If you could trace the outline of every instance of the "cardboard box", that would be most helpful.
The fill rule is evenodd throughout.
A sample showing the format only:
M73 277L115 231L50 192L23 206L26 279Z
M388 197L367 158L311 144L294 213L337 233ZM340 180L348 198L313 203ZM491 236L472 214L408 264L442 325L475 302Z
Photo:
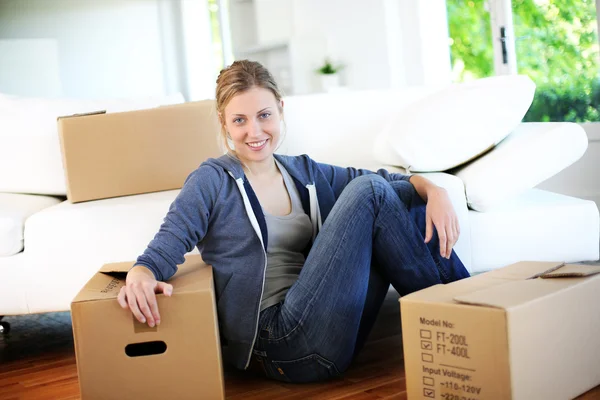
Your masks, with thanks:
M475 399L567 399L572 398L600 384L600 266L584 265L567 265L549 262L521 262L497 270L446 285L437 285L404 297L400 300L408 399L470 400Z
M214 101L206 100L137 111L105 114L101 113L58 118L58 126L68 198L72 203L90 200L176 189L181 188L187 176L208 158L223 155L218 143L219 126Z
M125 272L131 268L133 262L108 264L92 277L72 302L71 307L79 381L82 399L161 399L224 399L224 386L212 270L198 255L186 256L186 262L180 266L176 275L169 282L175 287L172 297L157 294L161 325L153 328L138 322L129 311L121 308L116 299L120 289L124 284Z

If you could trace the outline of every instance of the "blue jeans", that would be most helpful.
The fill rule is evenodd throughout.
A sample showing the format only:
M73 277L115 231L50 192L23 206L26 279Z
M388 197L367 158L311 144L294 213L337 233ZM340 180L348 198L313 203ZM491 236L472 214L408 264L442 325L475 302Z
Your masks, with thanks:
M259 320L258 336L253 351L253 364L259 364L267 377L286 382L312 382L325 380L339 376L345 371L364 344L377 316L391 283L401 296L436 284L445 283L468 277L469 273L453 251L449 260L440 256L437 232L428 244L424 244L425 226L425 204L410 182L404 181L388 182L378 175L356 177L343 191L324 224L314 243L297 280L289 290L284 301L262 311Z

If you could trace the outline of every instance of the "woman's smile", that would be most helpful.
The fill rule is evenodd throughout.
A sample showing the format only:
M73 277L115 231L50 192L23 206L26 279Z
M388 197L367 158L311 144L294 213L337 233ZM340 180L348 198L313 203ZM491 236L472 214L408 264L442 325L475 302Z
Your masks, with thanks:
M263 139L265 140L254 142L250 142L246 144L250 147L250 149L253 151L259 151L263 149L266 145L268 141L268 139Z

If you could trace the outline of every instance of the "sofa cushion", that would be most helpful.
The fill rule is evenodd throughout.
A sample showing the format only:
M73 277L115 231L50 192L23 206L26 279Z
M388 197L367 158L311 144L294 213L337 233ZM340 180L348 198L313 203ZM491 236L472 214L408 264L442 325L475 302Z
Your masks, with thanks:
M25 221L33 214L43 209L59 203L63 200L55 197L32 195L4 193L0 193L0 257L7 257L18 253L23 250L24 229Z
M0 192L29 193L56 195L67 195L57 128L57 117L103 110L115 112L156 107L160 105L182 103L184 98L179 94L170 96L133 99L95 100L50 99L17 97L0 94Z
M68 310L71 301L80 289L103 264L113 262L134 261L143 252L158 230L179 190L173 190L137 195L120 197L73 204L67 201L40 211L27 220L25 232L26 253L30 270L30 278L28 282L28 302L31 312L42 312ZM197 249L190 253L198 254Z
M580 125L572 123L522 123L518 128L486 155L475 160L455 171L455 175L462 179L465 186L467 201L470 208L479 211L487 211L501 204L505 201L522 193L556 174L582 157L586 150L588 145L587 135Z
M479 272L499 268L522 260L576 262L580 261L597 260L599 256L600 222L598 207L593 201L584 200L537 189L530 189L500 206L488 212L469 211L469 222L471 231L472 271Z
M531 103L535 90L535 84L527 76L516 75L486 78L466 83L453 84L405 107L399 108L375 139L375 152L379 161L387 164L401 166L414 171L443 171L457 166L474 158L501 141L505 137L520 123Z

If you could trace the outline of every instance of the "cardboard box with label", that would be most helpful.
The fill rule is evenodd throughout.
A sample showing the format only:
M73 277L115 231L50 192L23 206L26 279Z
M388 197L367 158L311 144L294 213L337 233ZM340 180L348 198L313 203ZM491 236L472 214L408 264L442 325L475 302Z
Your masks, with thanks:
M153 328L138 322L129 310L122 309L116 299L126 275L134 262L117 263L104 265L88 282L73 301L71 307L78 373L82 399L224 399L224 388L220 344L213 283L212 268L204 263L199 255L189 255L169 283L174 286L173 296L156 295L162 324Z
M403 297L400 302L408 399L478 400L485 399L570 399L600 384L600 266L543 262L521 262L503 268L446 285L437 285Z

